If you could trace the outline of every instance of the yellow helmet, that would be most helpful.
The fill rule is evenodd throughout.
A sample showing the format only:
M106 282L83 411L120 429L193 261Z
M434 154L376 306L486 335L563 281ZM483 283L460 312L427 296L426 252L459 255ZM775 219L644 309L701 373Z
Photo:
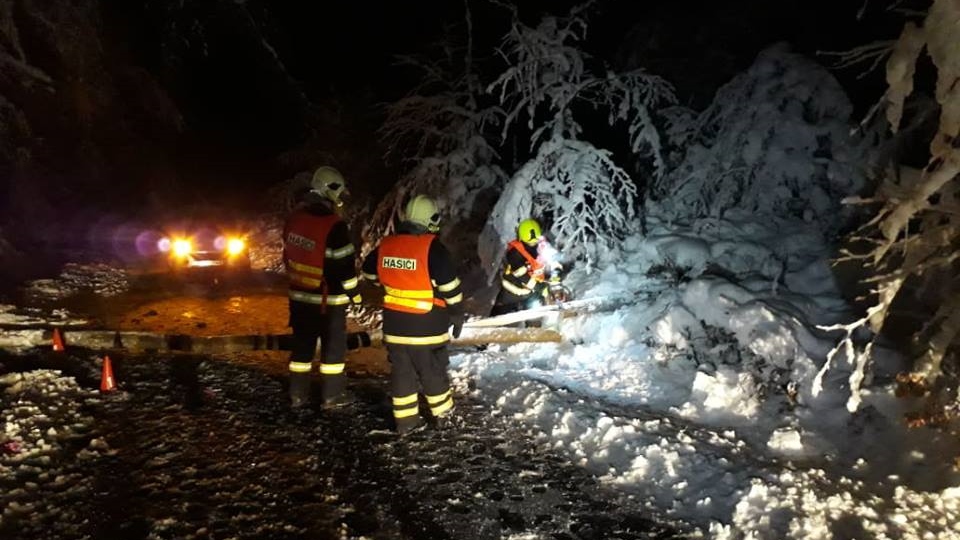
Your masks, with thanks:
M340 207L344 204L342 198L345 194L348 194L344 178L339 171L332 167L326 166L321 166L313 173L310 186L311 191L333 202L335 206Z
M525 219L518 224L517 231L517 239L526 244L531 246L536 244L540 239L542 235L542 231L539 223L533 219Z
M410 200L405 206L404 215L404 220L425 227L429 231L434 233L439 230L441 216L437 205L435 201L429 197L422 195L418 195Z

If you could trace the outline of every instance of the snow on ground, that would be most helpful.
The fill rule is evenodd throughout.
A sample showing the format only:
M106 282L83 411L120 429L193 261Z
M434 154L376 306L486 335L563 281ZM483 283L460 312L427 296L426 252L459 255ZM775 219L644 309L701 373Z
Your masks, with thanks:
M823 244L804 228L768 231L769 225L713 220L693 228L654 226L647 237L629 239L603 270L572 275L568 280L580 299L610 294L631 299L614 311L565 319L561 327L570 343L493 346L482 351L455 355L451 360L457 383L496 404L496 413L527 425L532 435L618 487L643 497L654 511L690 522L709 538L960 538L960 476L952 467L960 442L935 430L908 431L901 418L908 404L894 398L889 376L899 370L899 358L881 350L875 364L876 377L856 415L847 412L849 366L828 372L824 392L814 397L810 386L834 341L816 326L841 320L847 313L822 251L803 247Z
M6 304L0 304L0 349L12 351L24 351L36 346L36 343L41 342L45 331L42 327L55 326L67 328L86 325L89 321L75 316L65 309L44 310L37 308L21 308Z
M75 316L65 309L54 309L49 311L37 308L22 308L8 304L0 304L0 325L7 327L29 327L42 325L75 326L86 325L88 321Z
M0 390L3 394L3 430L0 434L0 484L5 491L4 499L7 503L0 511L0 527L5 521L29 515L31 520L40 523L51 520L79 523L85 516L73 514L70 509L44 503L43 489L63 494L72 493L80 498L89 496L90 484L83 481L82 472L69 468L61 468L59 456L68 455L70 462L89 460L107 449L101 439L91 439L88 435L94 420L82 410L92 400L97 399L95 392L81 388L73 377L62 377L58 370L38 370L27 373L11 373L0 377ZM85 443L79 449L76 440Z
M125 270L116 266L103 263L84 264L74 263L69 263L64 266L59 277L54 279L42 279L29 282L26 287L28 294L52 300L62 299L82 291L89 292L102 296L115 296L121 294L129 289L130 281Z

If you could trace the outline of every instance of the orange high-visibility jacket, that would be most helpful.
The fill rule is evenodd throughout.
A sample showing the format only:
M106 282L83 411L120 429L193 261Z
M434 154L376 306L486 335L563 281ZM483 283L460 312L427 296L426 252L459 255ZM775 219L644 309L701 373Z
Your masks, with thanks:
M402 312L420 314L431 312L434 306L445 306L443 299L435 298L428 265L430 245L436 235L431 234L399 234L385 237L378 248L377 274L384 289L384 308Z
M327 249L326 242L331 229L341 220L336 214L317 215L304 211L298 211L291 216L287 223L284 238L284 254L291 288L306 291L315 291L320 289L324 282L324 263Z

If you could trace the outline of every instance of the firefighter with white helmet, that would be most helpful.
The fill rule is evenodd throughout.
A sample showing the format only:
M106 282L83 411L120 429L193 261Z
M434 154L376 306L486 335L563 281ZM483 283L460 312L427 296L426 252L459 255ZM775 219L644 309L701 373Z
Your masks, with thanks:
M343 175L333 167L321 166L313 173L308 191L301 202L287 218L284 230L284 259L289 280L289 309L293 340L289 363L291 406L296 409L309 404L313 364L318 339L320 339L320 367L322 405L327 408L344 404L347 306L361 303L355 266L355 250L347 224L339 216L348 192Z
M375 250L368 255L363 264L363 277L384 288L383 313L383 337L391 364L391 391L394 417L397 431L402 434L424 425L419 415L419 393L422 392L433 417L448 419L453 407L453 398L447 369L449 362L447 347L450 337L448 327L453 326L453 336L458 338L463 323L462 292L456 266L450 253L437 237L441 216L435 200L419 194L406 204L397 232L384 238Z

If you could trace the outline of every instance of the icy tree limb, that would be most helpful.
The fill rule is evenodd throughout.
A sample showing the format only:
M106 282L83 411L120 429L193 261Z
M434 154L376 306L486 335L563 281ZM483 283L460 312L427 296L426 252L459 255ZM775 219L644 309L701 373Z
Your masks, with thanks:
M960 296L955 296L940 307L934 319L940 321L937 331L931 338L925 353L919 360L915 371L925 377L928 386L933 386L942 372L941 363L948 349L960 334Z
M911 196L907 200L893 201L893 208L889 209L889 213L880 225L880 231L887 240L888 244L875 252L874 260L879 260L885 256L888 250L907 225L912 217L929 206L929 198L957 176L960 172L960 149L951 149L937 162L931 164L932 171L926 175L924 181L916 188Z
M866 376L866 370L868 362L871 357L873 342L869 342L866 346L863 351L855 354L854 369L849 378L850 394L846 405L848 412L853 413L857 411L861 402L861 385Z
M956 153L955 143L960 134L960 52L957 47L960 42L960 3L955 0L936 0L930 9L924 24L927 31L927 50L938 71L936 91L936 98L941 107L939 132L931 142L931 152L933 156L940 156L951 150Z
M834 65L835 68L842 69L866 62L870 62L869 66L861 72L858 78L862 78L873 71L891 52L895 43L895 40L886 40L882 41L876 41L865 45L859 46L847 51L838 52L824 51L817 51L823 55L834 56L839 59Z
M892 129L895 133L899 127L903 112L903 105L906 98L912 93L914 86L914 78L916 61L925 44L925 38L924 31L913 23L907 23L900 37L895 44L890 58L887 63L886 78L889 88L887 96L888 100L887 119Z
M826 360L814 379L812 386L812 395L817 396L823 391L823 377L830 368L834 358L842 351L845 353L847 360L855 364L854 374L861 371L856 380L858 394L859 392L859 385L865 376L862 372L865 368L871 347L867 347L864 351L857 353L853 339L854 333L862 328L866 327L867 323L878 313L886 309L886 305L882 301L867 310L866 316L851 323L826 326L817 326L823 331L842 331L846 334L827 355ZM851 396L851 400L858 404L859 397L855 398ZM854 375L851 375L851 385L854 380ZM851 407L850 401L847 409Z

